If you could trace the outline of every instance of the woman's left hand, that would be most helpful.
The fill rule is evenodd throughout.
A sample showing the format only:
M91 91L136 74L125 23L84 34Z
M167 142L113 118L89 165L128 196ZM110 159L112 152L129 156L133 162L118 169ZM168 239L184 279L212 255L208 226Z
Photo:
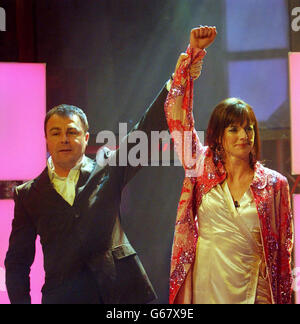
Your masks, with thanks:
M192 29L190 35L190 46L195 49L204 49L211 45L214 41L216 37L217 33L216 27L202 26L200 26L200 27Z

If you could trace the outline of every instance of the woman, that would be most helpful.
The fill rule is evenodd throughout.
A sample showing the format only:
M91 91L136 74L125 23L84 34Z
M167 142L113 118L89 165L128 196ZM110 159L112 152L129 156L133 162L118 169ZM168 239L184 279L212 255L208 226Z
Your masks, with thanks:
M210 303L221 304L233 303L262 304L275 303L282 304L291 302L291 254L293 242L293 228L288 185L286 178L275 171L265 168L259 161L260 144L257 121L251 107L243 101L235 98L226 99L215 108L210 119L206 137L207 146L202 146L195 131L192 111L193 95L193 82L190 69L191 63L198 61L200 65L206 53L205 49L214 41L216 34L216 27L199 27L191 31L190 45L186 54L181 55L174 74L174 79L165 106L166 115L170 131L174 140L176 150L185 170L185 178L179 204L174 237L171 266L170 291L170 303Z

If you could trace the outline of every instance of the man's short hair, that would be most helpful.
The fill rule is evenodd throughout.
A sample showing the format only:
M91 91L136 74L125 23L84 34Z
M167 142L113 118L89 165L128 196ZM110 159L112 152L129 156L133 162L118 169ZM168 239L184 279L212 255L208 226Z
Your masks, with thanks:
M65 104L61 104L63 105L56 106L49 111L46 115L44 123L44 131L46 136L47 136L46 129L48 120L54 115L58 115L62 117L69 117L73 115L77 115L80 119L82 123L83 128L85 132L85 133L89 131L89 126L88 121L86 115L83 111L83 110L75 106Z

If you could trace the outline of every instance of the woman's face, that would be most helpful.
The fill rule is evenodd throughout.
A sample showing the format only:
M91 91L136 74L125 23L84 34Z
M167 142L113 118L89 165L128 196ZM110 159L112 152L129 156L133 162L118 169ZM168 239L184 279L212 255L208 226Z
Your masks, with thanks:
M242 125L237 123L238 124L231 124L225 129L222 141L223 148L225 152L225 159L231 157L235 157L241 159L249 159L249 155L251 151L254 146L255 135L254 126L253 124L248 124L246 120Z

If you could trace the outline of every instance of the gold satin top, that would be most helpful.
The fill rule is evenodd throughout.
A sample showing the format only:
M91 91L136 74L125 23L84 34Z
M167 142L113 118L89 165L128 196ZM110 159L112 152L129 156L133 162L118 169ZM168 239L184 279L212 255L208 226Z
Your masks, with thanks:
M193 304L240 304L271 303L271 299L268 280L263 255L263 248L261 243L260 226L255 203L250 188L244 195L239 203L240 207L236 209L226 180L224 183L215 187L204 196L198 212L199 232L195 262L193 270Z

